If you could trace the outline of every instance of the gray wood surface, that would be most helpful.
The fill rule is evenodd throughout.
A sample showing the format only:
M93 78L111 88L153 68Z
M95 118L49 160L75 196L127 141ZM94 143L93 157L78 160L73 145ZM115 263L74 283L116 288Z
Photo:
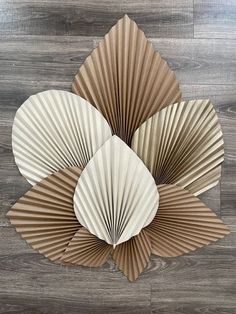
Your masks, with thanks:
M0 5L0 199L1 204L0 217L0 313L155 313L162 314L183 313L236 314L236 112L236 5L234 0L212 0L206 1L194 0L163 0L159 1L147 0L102 0L98 1L92 0L1 0ZM14 202L29 189L29 185L20 175L13 159L11 147L11 129L15 111L29 95L51 88L70 90L72 78L79 67L109 29L126 12L136 21L177 74L180 81L184 99L209 98L214 102L223 128L225 144L225 160L220 184L200 197L210 207L230 226L231 234L216 243L190 254L175 258L160 258L152 256L148 268L135 283L129 283L110 261L101 268L93 269L82 267L63 267L48 260L28 247L6 218L6 213Z

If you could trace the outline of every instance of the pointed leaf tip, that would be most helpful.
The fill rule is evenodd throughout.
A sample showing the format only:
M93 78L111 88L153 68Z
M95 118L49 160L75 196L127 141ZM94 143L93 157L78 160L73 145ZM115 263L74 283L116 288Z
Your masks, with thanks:
M131 149L122 141L116 136L114 136L106 142L90 161L83 171L77 185L74 197L74 209L80 223L94 235L112 245L116 245L128 240L133 236L138 234L144 226L148 225L153 219L158 208L158 200L159 198L154 179L143 163Z

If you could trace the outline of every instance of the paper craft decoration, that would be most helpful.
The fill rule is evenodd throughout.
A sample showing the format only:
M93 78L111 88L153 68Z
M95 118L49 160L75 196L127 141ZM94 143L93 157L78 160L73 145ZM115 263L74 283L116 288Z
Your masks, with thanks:
M138 27L126 14L110 31L86 60L75 77L72 87L73 92L86 99L100 111L109 123L114 134L118 136L124 141L129 144L135 131L141 124L158 111L168 105L178 102L181 98L181 94L178 82L173 71L171 71L167 63L161 57L159 53L154 51L152 44L148 41L143 32Z
M27 193L16 202L8 213L12 223L21 235L32 247L52 260L58 260L62 255L68 244L76 232L81 226L74 213L73 206L73 201L74 191L79 177L81 173L81 169L77 167L70 167L54 173L33 186Z
M132 140L132 148L143 161L155 178L156 184L165 183L174 183L184 187L192 193L197 195L216 185L221 173L221 164L223 160L224 151L223 148L223 136L217 116L212 104L209 100L194 100L196 101L182 102L169 106L154 115L141 125L135 133Z
M76 187L74 197L74 210L79 222L93 234L99 238L114 246L128 240L139 233L143 228L152 222L158 208L159 197L155 182L152 176L141 160L125 143L116 136L113 136L96 153L83 171Z
M16 202L8 213L11 222L22 236L32 247L51 260L59 263L99 267L110 257L130 281L136 280L146 267L151 254L166 257L180 256L217 240L229 233L228 227L208 208L195 196L217 184L220 174L223 157L223 140L221 128L215 111L210 100L195 100L187 102L180 102L181 95L177 79L166 63L152 47L136 24L126 16L111 29L105 38L86 60L75 77L72 88L77 95L63 91L46 91L30 97L18 110L13 124L12 139L13 153L20 172L34 186Z
M68 92L50 90L32 96L27 99L17 111L13 124L12 135L12 146L16 164L17 164L21 173L31 184L35 184L52 173L66 167L75 166L84 167L95 153L106 141L112 135L108 124L100 113L84 99Z

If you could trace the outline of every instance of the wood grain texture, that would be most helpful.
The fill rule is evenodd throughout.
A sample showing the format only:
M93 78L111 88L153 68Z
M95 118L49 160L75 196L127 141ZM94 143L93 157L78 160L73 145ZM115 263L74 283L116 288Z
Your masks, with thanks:
M93 36L103 36L126 12L132 18L136 20L149 37L182 37L187 38L193 36L193 0L179 0L174 2L171 0L165 0L157 1L147 0L134 2L134 0L127 0L115 1L103 0L98 2L91 0L83 0L79 1L73 0L66 1L44 0L42 1L15 0L1 2L1 11L0 34L37 35L46 35Z
M235 294L236 290L236 181L236 69L235 64L236 46L235 35L236 23L235 18L236 12L235 1L207 1L191 0L163 0L159 1L145 0L103 0L99 1L89 0L41 0L1 0L0 6L0 167L0 313L41 313L53 314L58 313L124 313L193 314L197 313L220 314L234 314L236 310ZM52 88L70 91L72 80L80 65L97 45L99 40L124 13L128 13L145 32L147 36L176 73L180 81L184 100L190 100L196 98L210 98L215 105L222 125L225 144L225 161L223 167L222 179L219 185L201 196L202 200L219 215L232 231L230 235L215 243L190 254L175 258L160 258L151 256L151 262L135 283L130 284L110 259L102 268L94 269L83 267L63 267L48 260L28 247L25 241L18 235L5 216L11 205L31 187L20 174L14 163L11 146L11 131L13 119L17 108L32 94Z
M236 39L236 2L233 0L194 0L194 38L232 38Z

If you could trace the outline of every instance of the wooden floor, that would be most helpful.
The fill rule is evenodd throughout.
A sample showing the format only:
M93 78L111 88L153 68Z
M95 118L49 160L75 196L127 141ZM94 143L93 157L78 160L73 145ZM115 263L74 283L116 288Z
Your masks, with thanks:
M1 207L0 216L0 313L141 313L228 314L236 313L236 112L236 0L230 0L100 0L0 0L0 194ZM92 269L80 267L69 268L56 265L30 249L11 226L5 215L13 203L26 192L29 186L19 173L13 159L11 147L11 127L16 110L29 95L51 88L70 90L73 76L88 55L115 22L126 13L135 20L151 40L154 46L169 63L180 81L184 99L209 98L215 103L223 128L225 143L225 159L221 183L215 188L200 197L221 216L224 222L230 226L231 234L215 244L178 258L164 258L152 257L149 266L136 282L131 284L110 262L100 269Z

